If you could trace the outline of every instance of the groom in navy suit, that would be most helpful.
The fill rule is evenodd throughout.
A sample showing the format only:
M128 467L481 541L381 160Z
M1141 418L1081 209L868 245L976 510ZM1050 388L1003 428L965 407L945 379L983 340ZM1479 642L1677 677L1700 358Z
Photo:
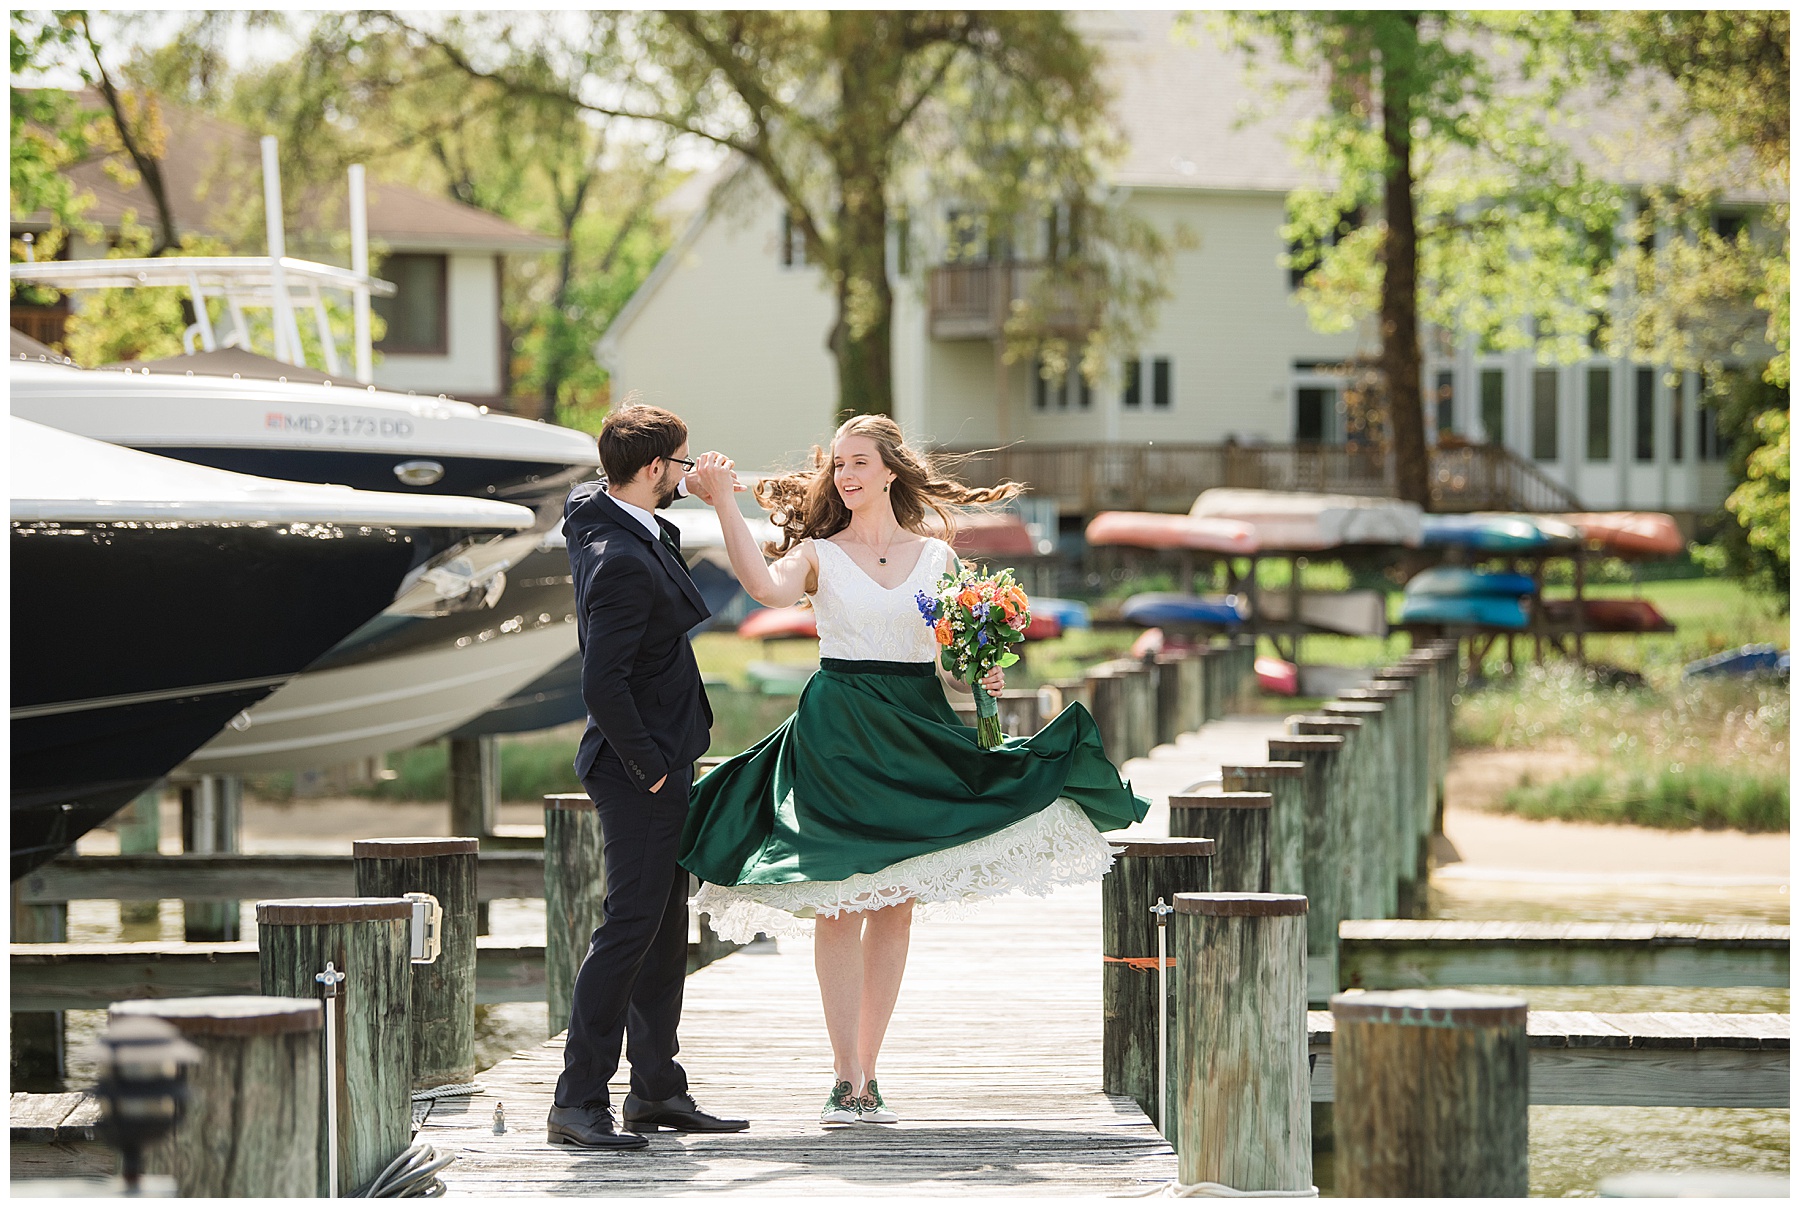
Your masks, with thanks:
M687 633L710 615L681 558L678 528L655 514L683 493L683 477L692 470L686 426L675 414L649 406L625 406L608 415L598 441L604 481L575 486L565 507L565 531L579 610L583 692L589 717L574 766L602 821L606 883L603 926L595 931L576 980L564 1062L547 1128L550 1143L600 1149L641 1149L646 1131L740 1131L748 1123L704 1113L688 1093L685 1071L675 1059L687 957L687 873L676 864L694 762L708 747L712 715ZM623 1103L624 1129L612 1117L608 1087L624 1046L631 1063L631 1088Z

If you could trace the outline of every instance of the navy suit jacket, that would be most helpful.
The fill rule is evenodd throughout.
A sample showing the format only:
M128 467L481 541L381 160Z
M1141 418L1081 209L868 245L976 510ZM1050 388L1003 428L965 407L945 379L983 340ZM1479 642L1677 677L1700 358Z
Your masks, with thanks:
M564 527L578 608L583 694L589 719L574 766L583 780L603 754L616 758L635 787L646 793L673 768L694 762L709 747L712 713L687 633L711 615L682 560L605 494L602 481L575 485L565 506ZM657 522L679 547L679 529L658 515Z

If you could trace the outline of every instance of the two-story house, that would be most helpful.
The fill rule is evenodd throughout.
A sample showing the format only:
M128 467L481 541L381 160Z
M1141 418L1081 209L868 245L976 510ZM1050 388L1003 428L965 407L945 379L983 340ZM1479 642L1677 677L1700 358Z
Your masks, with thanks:
M507 255L540 255L557 251L561 241L516 226L485 211L404 185L369 180L366 201L374 273L398 286L395 296L373 300L386 325L385 336L376 343L375 383L387 388L447 394L469 402L504 407L509 394L510 337L502 320L502 262ZM166 103L160 108L166 136L159 161L178 233L214 236L251 255L263 251L261 155L256 135L221 118ZM83 216L103 229L100 240L72 239L60 254L71 259L105 256L128 211L144 226L157 222L153 198L141 180L122 185L97 159L71 165L66 174L94 199ZM287 235L288 254L330 263L348 264L347 186L293 196ZM11 324L43 342L54 343L76 298L47 308L13 306ZM13 238L48 228L46 214L12 218Z
M1000 303L1056 235L1050 228L1016 232L992 260L950 240L957 199L930 198L888 247L895 299L893 354L896 416L916 440L965 449L1019 441L1006 464L1058 498L1065 514L1098 505L1179 506L1208 482L1203 458L1170 470L1169 490L1145 494L1142 483L1158 472L1141 450L1209 446L1239 466L1261 449L1266 467L1232 484L1380 490L1380 468L1328 455L1347 439L1345 367L1377 352L1373 320L1348 333L1319 334L1293 299L1298 273L1282 264L1286 195L1314 180L1285 137L1321 100L1303 91L1278 101L1246 79L1244 61L1205 34L1175 38L1172 13L1081 13L1083 32L1103 49L1128 150L1109 178L1117 199L1169 236L1184 227L1194 238L1169 263L1171 293L1138 346L1097 384L1045 382L1034 365L1002 363L998 344ZM711 196L595 348L620 397L628 390L686 416L699 447L720 447L751 468L790 464L832 429L836 371L826 345L832 299L775 197L751 167L727 164ZM1426 341L1428 427L1473 447L1439 459L1488 462L1466 478L1503 485L1445 505L1664 509L1692 518L1715 509L1725 494L1724 451L1694 374L1671 386L1661 369L1599 357L1571 365L1540 365L1530 350L1491 355L1436 338ZM1317 451L1312 472L1295 469Z

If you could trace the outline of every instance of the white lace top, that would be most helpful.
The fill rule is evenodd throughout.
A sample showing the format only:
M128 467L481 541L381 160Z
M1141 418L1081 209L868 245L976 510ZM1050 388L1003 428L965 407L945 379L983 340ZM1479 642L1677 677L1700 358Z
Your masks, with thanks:
M942 574L952 565L953 552L948 544L936 538L926 538L911 574L894 588L882 588L842 549L828 540L813 540L818 561L817 590L811 597L819 633L819 651L822 658L919 663L936 663L940 650L919 611L915 597L920 590L933 593Z

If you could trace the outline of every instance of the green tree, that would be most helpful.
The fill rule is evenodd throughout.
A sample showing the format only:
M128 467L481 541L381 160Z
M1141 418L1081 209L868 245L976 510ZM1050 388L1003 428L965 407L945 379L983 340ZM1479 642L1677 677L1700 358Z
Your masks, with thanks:
M1377 317L1383 428L1392 443L1400 497L1431 506L1421 375L1421 330L1434 327L1493 349L1536 346L1541 356L1570 360L1588 354L1605 300L1619 192L1595 179L1548 133L1546 119L1563 93L1562 79L1546 71L1548 50L1566 35L1561 17L1415 10L1238 13L1225 18L1221 33L1255 62L1271 57L1325 83L1323 112L1296 131L1295 142L1329 185L1292 192L1285 234L1293 246L1290 264L1310 270L1297 296L1321 330L1345 330L1365 315Z
M510 19L489 37L466 44L441 31L420 31L475 79L496 82L515 95L552 95L608 117L645 120L728 149L752 163L787 210L810 263L818 265L833 290L836 314L827 341L837 369L841 411L892 413L890 235L912 194L908 186L948 165L995 232L1057 200L1085 204L1099 192L1096 149L1104 143L1104 94L1095 76L1096 55L1058 12L712 12L673 11L636 16L621 35L636 53L594 69L563 70L564 79L589 82L584 90L548 88L519 67L520 47L545 45ZM1024 298L1007 333L1011 354L1057 343L1055 333L1033 320L1056 291L1123 302L1096 328L1083 357L1090 374L1101 360L1093 350L1156 294L1154 288L1129 287L1130 268L1105 253L1104 241L1125 224L1093 221L1084 255L1069 257L1049 272L1036 309ZM571 46L579 62L588 48Z

